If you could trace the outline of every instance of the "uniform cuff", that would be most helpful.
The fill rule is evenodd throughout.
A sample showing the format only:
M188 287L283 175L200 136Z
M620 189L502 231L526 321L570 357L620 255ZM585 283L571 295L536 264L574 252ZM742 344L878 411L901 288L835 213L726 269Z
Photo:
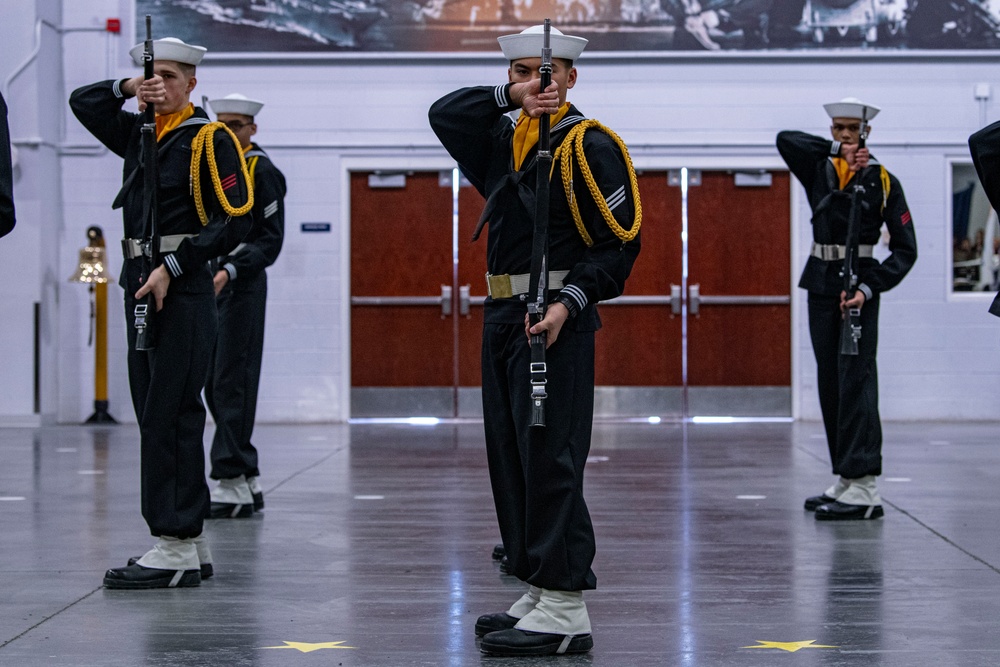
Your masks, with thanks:
M833 141L831 145L830 156L835 157L839 157L840 153L842 142L837 141Z
M513 83L508 83L503 85L497 86L494 90L494 97L498 107L502 109L509 109L513 107L513 105L509 96L509 90Z
M124 93L121 87L122 83L128 79L120 79L114 81L112 85L113 95L114 93L115 97L120 99L129 97Z
M574 285L565 285L556 298L556 301L564 304L569 311L571 317L575 317L588 303L587 297L580 288Z
M222 268L228 273L230 281L235 280L237 275L237 270L235 266L231 263L226 263Z
M163 256L163 264L172 278L176 278L182 275L183 271L174 253Z
M859 284L857 289L862 292L865 296L866 300L867 301L872 299L873 295L871 288L862 282L861 284Z

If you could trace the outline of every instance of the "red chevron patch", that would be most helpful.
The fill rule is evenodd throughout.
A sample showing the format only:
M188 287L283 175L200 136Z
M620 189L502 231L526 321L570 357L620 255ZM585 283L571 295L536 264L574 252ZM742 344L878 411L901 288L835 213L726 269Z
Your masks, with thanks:
M909 211L906 211L901 217L901 223L904 225L908 224L912 219Z
M227 176L221 180L221 184L224 191L232 188L237 185L237 178L236 174L232 174Z

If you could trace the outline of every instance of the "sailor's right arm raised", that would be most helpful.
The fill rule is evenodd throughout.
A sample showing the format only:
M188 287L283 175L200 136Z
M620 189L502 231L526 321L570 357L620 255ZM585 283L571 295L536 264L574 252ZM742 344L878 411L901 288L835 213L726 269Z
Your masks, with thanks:
M504 131L512 132L513 122L502 121L503 115L521 107L510 97L510 89L514 84L509 83L498 86L485 86L465 88L452 92L436 101L429 110L430 125L447 151L462 167L465 174L481 193L491 164L497 134Z
M124 158L131 133L134 129L138 114L123 110L124 101L134 96L134 91L128 93L122 86L133 79L120 79L103 81L78 88L71 94L70 105L74 114L85 128L110 150Z
M828 158L841 156L841 143L799 131L782 131L777 136L776 145L781 156L797 179L809 190L819 173L818 166Z

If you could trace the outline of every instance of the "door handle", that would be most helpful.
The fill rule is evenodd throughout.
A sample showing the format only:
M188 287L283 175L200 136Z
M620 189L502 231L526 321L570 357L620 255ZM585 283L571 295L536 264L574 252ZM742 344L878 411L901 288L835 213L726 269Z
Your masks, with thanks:
M677 315L681 314L681 285L670 284L670 288L671 292L670 295L671 315Z
M453 290L451 286L445 285L441 285L441 318L444 319L452 314L453 310L452 298Z
M699 314L700 300L701 302L700 293L700 284L693 284L689 286L689 298L688 309L690 314L696 316Z
M468 317L470 313L470 304L471 300L470 291L470 285L460 286L459 303L459 314L462 316Z

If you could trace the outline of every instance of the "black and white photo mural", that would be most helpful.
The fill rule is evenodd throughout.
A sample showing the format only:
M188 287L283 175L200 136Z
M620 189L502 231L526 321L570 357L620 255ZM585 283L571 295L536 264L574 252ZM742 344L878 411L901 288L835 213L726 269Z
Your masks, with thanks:
M136 0L136 36L142 38L144 15L152 14L156 35L174 35L192 43L211 43L213 53L307 52L326 53L377 52L496 52L496 37L551 18L560 30L589 38L588 54L603 52L719 52L818 51L883 52L915 49L942 51L997 49L1000 45L1000 0Z

